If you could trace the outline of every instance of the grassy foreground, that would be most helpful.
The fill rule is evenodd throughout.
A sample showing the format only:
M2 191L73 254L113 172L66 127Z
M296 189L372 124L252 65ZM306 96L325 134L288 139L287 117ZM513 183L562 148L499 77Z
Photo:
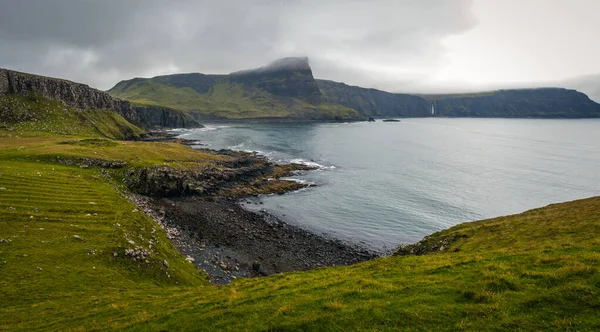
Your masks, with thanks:
M426 240L433 245L444 242L444 251L420 256L393 256L346 267L327 268L255 279L238 280L227 286L214 286L167 241L165 232L123 196L120 184L104 177L101 168L59 164L54 160L84 157L125 161L131 165L145 166L165 163L212 162L221 157L194 151L178 144L84 140L93 136L60 136L21 131L0 131L0 330L293 330L572 330L600 330L600 197L549 206L517 215L463 224L433 235ZM126 249L142 248L150 253L145 259L136 261L125 255Z

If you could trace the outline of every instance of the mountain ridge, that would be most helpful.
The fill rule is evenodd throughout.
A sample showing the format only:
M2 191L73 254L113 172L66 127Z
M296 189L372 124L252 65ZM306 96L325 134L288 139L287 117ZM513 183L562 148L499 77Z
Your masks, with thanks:
M206 119L216 120L239 119L302 120L360 120L370 117L425 117L438 116L449 117L596 118L600 117L600 105L578 91L561 88L500 89L486 92L447 94L440 95L430 94L394 93L372 88L366 88L328 80L314 78L308 58L303 57L277 59L266 66L219 75L196 73L165 75L121 81L108 91L111 95L141 104L166 106L187 111L197 120ZM435 114L432 114L432 104L435 104ZM347 113L353 109L357 114Z
M159 105L183 110L198 120L207 119L264 119L328 121L364 120L365 117L353 109L328 101L323 98L306 57L279 59L268 65L254 69L238 71L225 75L194 73L155 76L151 78L139 78L121 81L107 91L112 96L130 100L136 104Z

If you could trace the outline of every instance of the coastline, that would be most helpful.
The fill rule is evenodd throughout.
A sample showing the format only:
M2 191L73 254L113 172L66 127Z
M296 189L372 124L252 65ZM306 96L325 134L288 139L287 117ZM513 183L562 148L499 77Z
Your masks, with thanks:
M265 212L257 213L244 209L239 201L226 199L211 201L197 197L155 198L139 195L132 195L131 200L166 230L169 238L194 265L205 272L212 284L227 284L235 279L270 275L286 272L300 271L329 266L349 265L379 257L377 254L359 246L343 242L338 239L322 236L302 228L288 224Z
M314 168L298 164L277 164L279 170L274 173L267 173L275 164L258 155L230 150L203 150L216 154L232 156L244 161L245 172L228 176L226 181L209 183L210 194L187 192L167 195L161 192L134 192L128 198L167 231L169 240L199 269L204 271L212 284L227 284L235 279L270 275L286 272L300 271L329 266L349 265L379 257L382 255L363 247L313 232L285 222L264 211L256 212L244 208L242 203L249 203L248 198L255 196L246 188L259 188L263 194L273 193L282 194L310 186L283 179L288 175L298 171L308 171ZM197 141L178 138L176 134L161 131L151 133L146 141L171 141L186 145L197 145ZM267 174L277 174L277 181L265 181L269 183L284 182L288 185L270 187L262 184ZM193 173L173 174L168 177L195 178ZM195 181L206 181L203 175ZM235 160L232 165L238 166Z

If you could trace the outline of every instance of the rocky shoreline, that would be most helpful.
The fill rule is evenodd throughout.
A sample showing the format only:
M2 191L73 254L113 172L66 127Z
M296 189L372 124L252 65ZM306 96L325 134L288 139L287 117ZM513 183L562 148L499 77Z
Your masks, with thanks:
M226 284L237 278L263 276L285 272L307 270L325 266L348 265L375 258L376 254L365 249L342 242L338 240L321 236L284 222L267 213L257 213L246 210L237 202L231 200L209 201L195 197L177 198L153 198L137 195L131 199L167 230L168 237L177 245L182 253L200 269L206 272L211 282L215 284Z
M212 151L216 153L234 157L233 161L226 163L230 168L226 170L200 172L162 169L141 169L145 176L139 176L139 171L130 171L128 175L129 187L135 193L129 196L133 202L167 231L168 237L196 267L206 272L211 282L215 284L226 284L237 278L263 276L286 272L307 270L325 266L349 265L378 257L376 253L356 245L345 243L339 240L319 235L284 222L265 212L254 212L243 208L243 204L250 203L245 198L258 192L262 194L271 193L282 194L305 186L297 183L277 179L298 171L306 171L311 169L303 165L275 165L256 155L229 151ZM152 136L151 140L177 141L182 144L191 144L186 141L177 139L167 133ZM203 190L194 190L201 185Z

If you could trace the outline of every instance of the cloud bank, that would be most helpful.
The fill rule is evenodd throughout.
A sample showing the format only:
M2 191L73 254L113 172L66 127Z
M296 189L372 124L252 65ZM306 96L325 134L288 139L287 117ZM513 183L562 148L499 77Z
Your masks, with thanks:
M471 1L421 0L397 1L320 0L272 1L245 0L235 1L184 1L134 0L130 1L52 0L0 1L0 67L65 78L86 83L102 89L108 89L121 79L179 72L227 73L250 68L257 68L278 58L290 56L308 56L316 76L358 84L373 84L377 81L407 81L426 78L421 69L437 66L442 50L441 39L471 29L476 22L470 11Z
M120 80L174 73L198 72L213 74L224 74L263 66L282 57L308 57L315 77L392 91L419 92L435 91L480 90L495 86L495 77L510 70L523 74L520 81L537 82L541 79L525 75L533 62L516 51L534 39L521 37L521 43L510 50L511 36L525 35L536 19L545 24L558 25L552 15L542 20L539 8L557 3L524 0L537 14L520 13L517 17L511 4L505 5L502 10L496 10L494 2L483 0L294 0L286 1L250 0L195 1L189 0L162 1L158 0L22 0L16 1L0 0L0 67L79 81L101 89L108 89ZM487 68L491 68L480 84L467 84L463 79L470 68L481 68L468 74L476 78ZM573 0L560 6L577 6L582 11L595 3L589 0ZM494 50L495 37L504 42L502 49ZM578 53L596 59L595 53L578 49ZM581 20L589 30L598 23ZM573 53L563 49L565 64ZM555 60L551 67L563 58L552 53ZM438 80L444 73L453 75L442 81ZM522 70L513 66L522 59ZM543 34L543 24L536 27L539 34ZM487 62L492 55L499 56L491 63ZM521 17L522 21L513 24L511 20ZM556 12L568 18L565 10ZM546 44L531 44L533 49ZM550 45L559 52L561 47ZM546 72L542 66L537 72Z

